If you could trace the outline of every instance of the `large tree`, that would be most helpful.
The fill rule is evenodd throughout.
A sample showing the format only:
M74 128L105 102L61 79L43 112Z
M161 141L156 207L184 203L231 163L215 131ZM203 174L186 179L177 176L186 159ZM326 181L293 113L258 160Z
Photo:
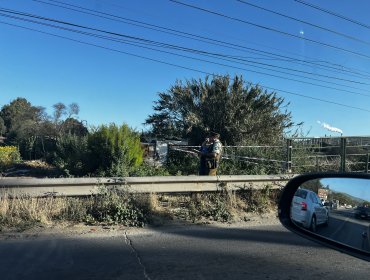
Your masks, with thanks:
M28 138L34 132L37 125L42 120L42 116L44 112L43 108L34 106L24 98L18 98L3 106L0 112L0 116L3 120L7 133L8 142L16 144L22 139Z
M6 129L6 127L4 121L0 115L0 136L1 136L5 135Z
M34 106L24 98L18 98L3 106L0 112L0 116L3 120L6 127L9 132L20 129L20 128L24 123L26 121L30 121L35 122L40 119L41 114L43 110L39 107Z
M0 136L5 133L6 137L6 144L17 145L20 149L21 154L24 159L35 159L40 158L51 159L56 148L56 141L60 138L70 134L80 136L86 135L88 131L84 124L73 117L78 116L79 110L78 104L74 103L67 106L62 103L58 103L53 106L54 110L53 115L49 116L43 107L33 106L27 99L19 97L2 107L0 111Z
M254 143L266 144L276 142L282 138L285 131L293 126L292 117L283 98L278 96L276 92L269 92L258 85L254 86L244 81L242 75L231 78L227 75L223 76L207 77L203 80L194 80L178 81L165 92L159 93L159 100L155 101L154 109L155 113L147 118L145 124L151 126L151 133L160 138L168 138L175 137L188 138L192 144L199 144L208 131L213 130L220 133L223 141L230 145L240 145Z

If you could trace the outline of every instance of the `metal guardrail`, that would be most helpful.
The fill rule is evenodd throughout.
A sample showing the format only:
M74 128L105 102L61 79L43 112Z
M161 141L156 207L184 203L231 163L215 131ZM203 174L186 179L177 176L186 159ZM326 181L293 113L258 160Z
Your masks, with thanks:
M99 193L100 187L103 185L109 188L127 189L131 193L178 193L201 192L211 192L218 191L222 189L233 190L238 190L243 188L262 189L268 185L272 188L281 188L295 175L245 175L243 176L174 176L152 177L134 177L112 178L49 178L45 179L29 178L12 178L4 177L0 178L0 196L8 195L13 196L18 196L25 195L34 197L51 195L54 196L85 196Z

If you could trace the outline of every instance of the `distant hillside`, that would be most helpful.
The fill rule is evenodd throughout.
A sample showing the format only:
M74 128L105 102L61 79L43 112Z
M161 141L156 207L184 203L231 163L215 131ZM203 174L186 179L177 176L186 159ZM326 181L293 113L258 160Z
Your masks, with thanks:
M339 192L332 191L332 198L335 200L339 200L340 204L348 204L353 206L356 205L360 205L366 203L370 204L370 202L361 198L356 197L348 194L347 193Z

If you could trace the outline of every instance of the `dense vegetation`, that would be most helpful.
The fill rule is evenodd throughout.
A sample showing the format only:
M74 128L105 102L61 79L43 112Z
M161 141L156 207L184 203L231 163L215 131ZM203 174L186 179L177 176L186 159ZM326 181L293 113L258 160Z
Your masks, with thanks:
M0 196L0 233L3 229L12 228L21 231L31 227L40 226L49 226L55 223L70 223L81 222L91 225L107 225L111 226L120 225L141 227L147 224L160 225L174 219L192 222L208 222L212 221L225 222L233 222L248 221L256 214L271 213L276 207L280 191L267 186L260 190L241 189L236 192L221 191L214 193L169 195L143 194L133 194L123 190L108 189L107 187L101 187L99 195L93 195L86 197L36 197L20 196L15 199L5 196Z
M288 130L293 128L294 124L290 112L288 112L283 98L278 96L275 92L268 92L259 86L253 86L245 82L242 76L236 76L232 79L228 76L216 76L212 78L208 77L204 80L196 80L178 81L165 92L159 93L159 100L155 102L154 113L147 118L146 124L151 126L151 133L158 137L173 137L189 139L190 144L197 145L202 142L208 131L213 130L221 134L223 142L229 145L266 144L272 144L280 141Z
M223 145L276 145L281 143L286 132L294 127L291 115L287 110L284 100L274 92L268 92L260 87L247 84L240 75L233 78L216 76L212 78L208 77L203 80L178 81L166 92L159 93L159 99L155 102L154 113L147 118L145 124L149 126L149 132L142 136L125 124L120 125L112 124L88 127L85 121L78 120L79 106L75 103L68 105L61 103L54 104L50 116L43 107L35 106L24 98L18 98L2 106L0 113L0 136L5 136L5 141L0 145L17 147L23 160L41 160L57 167L64 176L128 176L197 174L198 159L182 153L170 153L167 163L161 168L151 167L143 162L143 152L139 137L152 137L160 140L178 138L187 139L190 144L199 145L210 130L220 132ZM267 162L256 165L237 160L233 162L224 162L219 172L226 174L277 173L281 165L271 167ZM239 152L239 156L248 156L247 152ZM281 151L274 151L274 156Z
M19 161L20 157L25 160L31 160L40 159L56 166L62 171L62 175L69 176L103 175L112 176L129 176L131 172L135 172L142 165L143 155L140 142L140 135L125 124L119 126L114 124L104 125L88 129L82 121L78 120L79 106L74 103L67 106L59 102L53 106L53 113L50 117L43 108L34 106L24 98L18 98L3 106L0 112L1 135L6 137L0 155L0 161L3 168L11 162Z

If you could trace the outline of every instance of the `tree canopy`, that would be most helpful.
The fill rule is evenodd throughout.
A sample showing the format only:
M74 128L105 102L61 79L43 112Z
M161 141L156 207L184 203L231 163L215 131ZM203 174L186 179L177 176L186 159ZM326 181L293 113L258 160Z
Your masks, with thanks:
M45 158L52 157L55 149L56 141L60 138L66 136L67 134L80 135L82 136L87 134L88 130L80 121L75 118L79 111L79 106L75 103L70 104L68 107L62 103L58 103L53 106L54 111L52 116L48 115L43 107L33 106L27 99L18 97L9 103L3 106L0 111L0 136L6 136L6 144L15 145L19 147L22 157L26 159L36 159L41 157Z
M0 114L0 136L6 135L5 145L13 144L20 153L23 159L42 159L52 164L65 176L84 176L88 174L112 176L128 176L132 174L156 174L156 169L149 166L143 165L143 152L140 141L140 134L125 124L120 125L110 124L88 129L85 122L78 119L79 107L75 102L67 105L60 102L53 105L53 110L51 114L47 114L44 108L33 106L26 98L18 98L1 107ZM8 147L2 147L7 152ZM3 155L2 159L7 158Z
M155 112L146 119L145 124L151 126L150 133L159 138L188 138L191 144L199 144L209 131L215 131L221 134L222 141L230 145L239 145L255 143L266 144L276 142L283 137L286 130L294 126L291 115L283 98L278 96L276 92L268 92L258 85L254 86L245 82L242 76L231 77L227 76L207 77L203 80L194 80L178 81L165 92L160 92L159 97L153 108Z

